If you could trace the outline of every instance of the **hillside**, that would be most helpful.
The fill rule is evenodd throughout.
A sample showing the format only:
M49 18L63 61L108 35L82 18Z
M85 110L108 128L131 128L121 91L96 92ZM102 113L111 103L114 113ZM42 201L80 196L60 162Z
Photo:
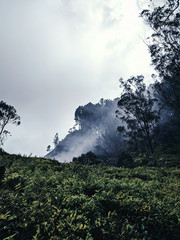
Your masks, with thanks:
M147 7L137 2L138 10L142 9L140 16L145 24L142 34L137 34L138 38L131 38L129 33L135 33L142 24L136 22L134 17L136 10L133 4L129 10L129 3L121 1L100 4L104 1L89 1L94 3L82 5L82 1L74 5L73 1L61 1L63 4L48 4L48 9L53 13L52 18L60 24L56 32L56 23L52 28L53 34L47 30L51 23L43 12L37 12L31 5L30 10L33 14L26 13L21 6L15 8L23 12L22 17L27 16L27 21L22 21L23 27L16 21L9 3L3 17L7 15L6 21L10 27L9 19L13 20L13 26L17 25L21 32L25 32L28 41L20 34L17 42L13 36L4 38L4 43L14 43L9 47L3 46L4 57L2 62L5 70L0 79L5 81L2 85L2 97L17 104L25 123L19 134L9 145L13 152L24 152L28 149L39 150L49 133L56 127L55 121L61 122L61 127L55 135L53 141L53 146L47 145L47 155L42 158L8 154L3 149L8 136L11 136L9 125L19 126L22 121L15 108L4 101L0 101L0 240L142 240L180 240L180 88L180 0L159 1L151 0ZM73 107L87 100L107 95L112 96L116 91L111 88L113 81L110 72L119 78L119 96L113 100L101 98L99 102L94 104L90 102L77 108L74 115L75 124L63 139L59 139L66 128ZM151 63L155 71L144 69L148 57L141 50L139 42L141 35L151 58ZM36 30L37 36L28 37L29 27ZM50 46L51 39L59 44L55 52ZM36 24L36 28L32 28L35 18L44 25ZM37 29L44 29L49 35L42 34ZM129 53L137 46L137 55ZM38 9L45 10L44 5L40 8L39 1L33 1L38 3ZM34 48L38 55L29 54ZM125 12L121 11L123 5L128 7ZM26 56L21 65L20 56ZM121 76L132 75L127 80ZM64 17L59 20L54 14ZM40 57L41 53L45 53L44 58ZM52 60L49 66L47 59ZM135 69L134 75L129 74ZM53 54L57 51L58 57ZM31 14L34 18L31 22ZM62 38L58 41L58 35ZM38 42L37 48L34 42ZM41 34L43 39L38 38ZM49 46L45 47L46 42Z
M0 165L5 165L6 169L5 175L0 185L0 239L22 240L39 239L49 239L53 240L58 239L86 240L115 239L142 239L146 240L155 239L173 240L178 239L179 233L179 228L180 208L179 204L180 200L179 190L180 184L180 170L176 168L166 168L138 167L133 169L113 167L100 165L85 165L77 163L60 163L54 160L50 160L41 158L33 158L11 155L1 151L0 160Z
M74 157L79 157L80 155L89 151L92 151L97 154L102 153L98 151L97 146L99 143L98 139L104 134L106 133L108 128L108 134L117 135L117 128L119 124L119 119L116 118L115 112L117 108L117 102L120 98L117 98L113 100L105 99L100 99L99 103L93 104L91 102L83 106L79 106L75 111L74 116L75 124L69 131L65 138L58 142L56 146L44 157L49 158L53 158L57 159L61 162L71 162ZM108 146L104 143L106 150L114 147L112 146ZM120 139L117 141L119 142L122 140ZM114 145L114 143L110 145Z

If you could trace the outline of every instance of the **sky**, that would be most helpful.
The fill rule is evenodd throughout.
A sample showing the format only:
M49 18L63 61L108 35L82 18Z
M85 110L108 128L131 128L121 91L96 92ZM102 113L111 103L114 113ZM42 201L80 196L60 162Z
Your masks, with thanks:
M5 141L4 150L11 153L41 156L45 156L47 146L52 144L55 133L58 132L60 140L64 138L69 130L74 124L74 112L78 106L87 104L89 102L95 103L99 102L100 98L113 99L120 96L119 81L120 76L126 79L133 75L145 74L147 85L153 81L150 77L154 69L150 65L150 57L147 46L144 42L149 30L145 25L139 14L146 6L143 0L60 0L0 0L0 99L15 107L21 118L21 125L17 127L13 125L6 126L12 135Z

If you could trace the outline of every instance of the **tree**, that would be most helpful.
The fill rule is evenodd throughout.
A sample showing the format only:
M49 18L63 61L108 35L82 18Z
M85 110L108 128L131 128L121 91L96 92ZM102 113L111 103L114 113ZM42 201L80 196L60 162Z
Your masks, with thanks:
M16 110L13 106L7 104L6 102L2 101L0 103L0 147L1 149L7 137L10 132L5 129L6 125L9 123L11 123L17 125L17 126L20 125L20 117L17 115Z
M48 145L46 151L49 152L51 151L51 147L52 146Z
M104 133L99 136L96 141L97 146L96 144L97 153L103 156L113 157L117 157L121 152L126 150L126 145L124 140L123 135L121 132L114 129L114 125L112 125L107 128Z
M92 152L90 151L85 154L82 154L82 155L78 157L74 157L73 160L73 162L77 162L83 164L87 164L91 165L95 164L99 164L100 162L97 158L95 154Z
M117 105L115 104L116 100L112 101L113 100L107 100L101 99L99 103L95 104L89 103L84 106L80 106L76 109L75 114L76 127L85 132L89 131L89 130L93 132L94 134L98 134L102 131L104 130L104 125L105 127L108 119L108 121L114 117L114 112L113 107Z
M57 132L54 137L53 141L55 148L57 146L59 142L59 137Z
M143 147L146 151L148 153L149 157L153 157L152 164L155 164L154 154L153 141L153 131L159 119L159 112L153 108L156 101L156 99L152 97L150 91L146 87L143 81L145 77L142 76L132 77L125 82L121 77L119 86L123 88L123 92L118 103L118 107L121 109L116 111L117 115L121 120L121 121L125 123L125 128L122 126L118 127L122 132L124 128L128 142L135 145L136 148Z
M165 5L154 8L152 11L148 10L142 10L141 16L145 19L148 24L153 30L154 32L151 37L148 45L152 60L152 64L154 65L156 70L158 71L161 82L156 81L155 87L159 96L162 98L166 106L171 107L176 113L180 114L180 21L179 4L179 0L168 0Z

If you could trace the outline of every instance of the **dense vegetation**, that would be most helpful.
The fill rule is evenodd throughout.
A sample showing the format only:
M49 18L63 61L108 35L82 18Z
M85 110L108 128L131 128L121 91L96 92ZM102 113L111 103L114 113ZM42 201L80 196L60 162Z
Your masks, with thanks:
M6 165L6 170L4 178L1 182L0 189L0 239L20 240L41 239L80 239L84 240L115 239L142 239L146 240L155 239L178 239L179 231L178 232L180 213L180 198L179 194L180 180L180 170L176 168L156 168L145 166L133 168L120 168L111 166L82 164L76 162L72 163L60 163L56 161L45 159L24 157L16 155L10 155L1 151L0 160L0 164Z
M117 129L119 121L116 117L115 112L117 108L117 103L118 99L111 100L107 100L101 99L99 103L95 104L89 103L84 106L79 106L76 110L74 116L75 120L75 124L69 131L66 137L62 140L58 142L54 143L54 149L49 153L47 155L48 158L54 158L58 159L62 161L67 160L67 154L71 162L72 158L78 156L83 153L90 151L100 155L104 154L112 157L113 156L118 154L120 149L122 148L121 144L122 140L119 133L117 133ZM48 145L48 150L50 147Z
M9 123L17 125L17 126L20 125L20 117L21 116L17 115L16 110L13 106L9 105L5 102L4 101L0 101L0 149L1 149L3 145L5 140L6 140L8 135L10 135L10 133L6 128L6 127Z
M119 79L123 91L120 97L113 100L102 100L96 104L88 103L87 105L78 107L75 113L75 125L63 140L59 141L58 134L55 135L54 142L55 147L52 152L49 144L47 149L51 152L46 156L53 158L59 155L61 160L74 160L70 163L60 163L55 160L40 158L33 158L17 155L9 155L0 148L0 178L0 239L5 240L57 239L106 240L122 239L151 240L174 240L179 239L180 233L180 178L180 123L179 119L180 115L179 107L180 73L179 43L180 27L179 0L168 0L166 5L151 10L145 10L140 14L154 31L150 39L149 48L153 64L158 73L157 81L148 87L143 83L144 76L132 77L126 81ZM9 116L4 110L4 102L1 102L0 116L1 124L0 141L2 145L8 132L4 132L4 122ZM15 123L19 124L19 118L13 108ZM90 151L80 156L77 153L84 153ZM6 170L4 175L4 166Z

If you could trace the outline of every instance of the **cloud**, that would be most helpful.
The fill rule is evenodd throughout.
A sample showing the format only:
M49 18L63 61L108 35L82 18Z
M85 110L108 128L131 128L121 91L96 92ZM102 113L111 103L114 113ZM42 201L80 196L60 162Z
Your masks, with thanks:
M59 136L63 138L66 134L68 129L73 125L73 115L76 108L89 102L98 102L101 97L108 98L113 98L119 96L118 80L121 76L126 77L133 74L149 72L149 61L146 47L138 35L144 34L143 26L141 21L138 17L138 10L136 5L136 1L103 0L94 0L90 1L78 0L2 0L0 11L0 82L1 86L0 90L1 98L8 103L14 105L22 119L22 124L20 127L13 129L13 136L5 144L5 149L10 152L16 152L29 153L30 148L33 154L40 155L45 154L46 145L49 145L55 133L59 131Z

